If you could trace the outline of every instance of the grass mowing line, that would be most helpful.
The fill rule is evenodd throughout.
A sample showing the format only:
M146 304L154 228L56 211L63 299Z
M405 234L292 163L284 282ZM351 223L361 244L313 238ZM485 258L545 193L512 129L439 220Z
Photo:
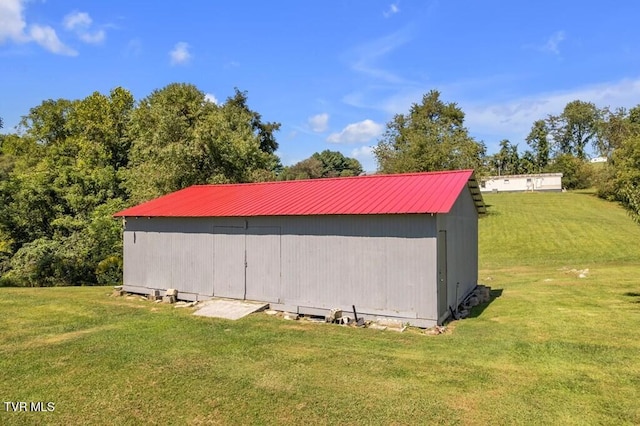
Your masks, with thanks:
M640 244L634 243L640 240L640 227L632 223L625 211L615 204L604 201L592 195L576 193L502 193L482 195L489 206L488 215L480 220L480 268L497 269L512 266L566 266L571 268L582 269L610 262L631 262L637 265L640 258Z
M107 297L109 288L0 289L0 336L1 366L4 375L0 383L0 395L10 401L56 401L54 413L0 413L0 424L50 423L117 424L172 423L197 424L290 424L304 422L315 424L416 424L639 424L640 370L640 326L639 249L631 244L640 232L621 209L585 194L560 194L487 194L491 214L480 221L481 281L502 292L489 305L473 311L471 318L451 324L449 334L425 337L414 330L404 334L326 325L287 322L261 313L237 321L192 317L188 311L133 299ZM570 270L590 268L585 279ZM36 349L28 347L28 342L39 342ZM62 341L46 340L58 335Z

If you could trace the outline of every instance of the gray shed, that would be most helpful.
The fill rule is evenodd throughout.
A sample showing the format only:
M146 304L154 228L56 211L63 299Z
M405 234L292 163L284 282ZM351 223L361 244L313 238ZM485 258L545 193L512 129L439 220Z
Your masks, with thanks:
M478 283L478 217L486 210L472 170L442 172L368 176L279 182L193 186L117 213L124 221L124 291L143 294L175 288L183 300L204 300L214 297L255 300L270 303L271 308L309 315L324 315L334 308L351 311L354 304L359 315L368 318L392 318L423 328L442 323Z

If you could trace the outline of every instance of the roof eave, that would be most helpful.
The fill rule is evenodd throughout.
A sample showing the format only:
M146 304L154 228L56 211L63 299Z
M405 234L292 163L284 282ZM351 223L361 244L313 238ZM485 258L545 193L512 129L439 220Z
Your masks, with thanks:
M472 173L468 180L467 185L469 189L471 194L477 211L479 215L484 215L487 213L486 208L479 185L474 173Z

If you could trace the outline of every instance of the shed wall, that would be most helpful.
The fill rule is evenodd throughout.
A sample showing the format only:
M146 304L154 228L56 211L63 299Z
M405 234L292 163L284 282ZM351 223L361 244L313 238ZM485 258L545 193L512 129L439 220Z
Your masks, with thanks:
M176 288L182 293L193 293L192 299L216 295L230 282L229 274L238 279L237 264L228 257L222 262L221 253L228 255L232 247L239 257L239 247L246 247L245 296L303 310L340 308L350 311L353 304L360 314L400 317L422 326L437 321L436 274L436 217L429 215L360 215L356 216L311 216L236 218L128 218L124 238L124 284L127 291ZM252 274L259 285L249 286Z
M446 230L447 240L446 246L447 254L447 306L440 314L440 321L447 313L448 308L455 309L466 296L477 286L478 280L478 214L472 197L469 191L465 190L460 195L449 214L438 216L438 230Z
M161 289L176 288L185 293L197 294L212 297L213 261L212 226L206 219L189 218L141 219L128 218L124 235L124 274L123 279L125 286L146 289Z

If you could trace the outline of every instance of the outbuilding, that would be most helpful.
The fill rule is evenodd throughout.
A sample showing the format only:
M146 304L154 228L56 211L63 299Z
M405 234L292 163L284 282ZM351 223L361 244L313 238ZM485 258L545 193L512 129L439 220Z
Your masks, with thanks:
M485 177L481 179L481 192L515 192L538 191L562 191L562 173L540 173L538 174L510 175L492 176Z
M351 312L354 306L358 315L367 318L390 318L421 327L430 327L443 322L478 283L478 218L486 209L473 170L452 171L257 183L192 186L117 213L124 220L124 291L143 294L175 288L183 300L203 300L216 297L268 302L273 309L309 315L326 315L332 308Z

